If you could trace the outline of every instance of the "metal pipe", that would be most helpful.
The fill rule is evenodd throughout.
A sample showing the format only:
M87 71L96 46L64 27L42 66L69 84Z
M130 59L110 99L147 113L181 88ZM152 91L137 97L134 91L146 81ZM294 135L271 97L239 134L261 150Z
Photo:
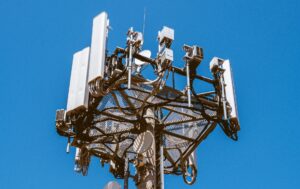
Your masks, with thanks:
M153 65L156 65L156 63L155 59L149 58L144 56L137 53L136 53L132 55L133 57L145 62L147 62ZM215 82L215 80L199 75L194 75L195 78L209 83L214 84ZM172 71L185 76L186 74L183 69L177 67L171 66L171 69Z
M198 92L197 97L210 96L208 95L216 94L216 91L208 91L210 92L199 93Z
M66 153L69 153L70 151L70 137L68 137L68 141L66 149Z
M133 29L131 26L129 33L130 31L129 36L129 56L128 71L128 89L131 89L131 82L132 66L132 43L133 37L132 35Z
M186 61L186 68L187 82L187 89L188 103L188 107L191 107L192 106L191 101L191 93L190 78L190 72L189 65L189 61Z
M132 46L130 43L129 50L129 55L128 70L128 89L131 89L131 81L132 67Z
M160 136L160 189L164 189L164 151L163 136ZM159 120L160 122L162 118L162 114L161 109L158 109L158 116L157 116Z
M215 83L215 80L213 80L209 78L203 76L197 75L192 76L195 77L197 79L199 79L206 82L213 84ZM184 70L180 68L172 66L171 68L177 73L184 76L186 75L186 71L185 73Z
M124 171L124 189L128 189L128 185L129 171L128 159L126 156L125 160Z
M160 170L161 184L161 189L164 189L164 155L163 150L164 152L163 145L164 144L161 144L160 149L160 155L161 153L160 162Z
M191 138L180 134L175 134L177 133L170 132L166 130L163 130L163 133L174 137L179 138L183 140L185 140L189 142L195 142L195 140Z
M138 53L134 53L133 56L133 57L142 61L145 62L149 63L153 65L156 65L155 59L149 58L151 57L146 57Z

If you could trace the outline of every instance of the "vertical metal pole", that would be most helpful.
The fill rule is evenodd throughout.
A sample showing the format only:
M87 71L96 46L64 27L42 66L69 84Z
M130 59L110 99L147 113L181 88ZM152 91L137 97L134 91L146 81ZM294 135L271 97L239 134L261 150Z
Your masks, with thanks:
M175 81L174 68L172 70L172 86L174 90L175 88Z
M192 106L191 101L191 93L190 78L190 71L189 66L189 62L187 59L186 64L186 68L187 82L187 90L188 102L188 106L190 107Z
M162 157L162 152L161 154L162 147L161 149L162 145L161 134L158 130L159 129L155 129L154 137L155 139L155 172L155 189L162 189L162 163L161 165Z
M164 189L164 163L163 148L163 143L161 143L160 150L160 174L161 182L160 186L161 184L160 188L163 189Z
M188 102L188 106L191 107L192 107L191 98L191 91L190 76L190 66L189 68L190 64L188 60L186 62L186 70L187 74L186 72L187 78L187 88ZM192 163L191 159L193 156L195 152L193 152L189 157L189 161L190 159L189 164L191 165ZM186 134L185 131L185 126L184 126L183 130L184 134L183 132L184 136ZM191 122L187 123L189 124L189 129L192 125L192 123Z
M124 173L124 189L128 189L128 185L129 171L128 159L126 156L125 160Z
M147 168L145 176L143 180L138 185L138 189L163 189L163 184L164 182L162 177L163 175L163 170L162 164L163 158L161 157L162 153L162 146L161 133L158 128L154 128L156 127L155 121L156 119L153 109L147 109L145 115L145 120L147 123L147 130L151 132L152 133L154 137L153 142L151 148L152 153L145 152L146 161L149 167ZM137 172L139 173L137 174L143 174L141 173Z
M68 137L68 141L66 149L66 153L69 153L70 151L70 137Z
M133 35L132 37L133 28L131 27L129 31L130 32L129 35L129 57L128 72L128 89L131 89L131 82L132 66L132 45Z
M164 163L163 152L163 137L161 132L163 128L161 128L155 127L155 133L156 151L156 186L157 184L156 189L164 189L164 166L163 161ZM157 110L156 118L159 120L163 119L162 118L161 110L159 107Z
M160 143L159 141L160 147L160 188L163 189L164 189L164 151L163 153L164 149L163 137L161 133L159 133L160 137L159 135ZM159 121L161 121L163 116L160 107L158 110L157 117Z

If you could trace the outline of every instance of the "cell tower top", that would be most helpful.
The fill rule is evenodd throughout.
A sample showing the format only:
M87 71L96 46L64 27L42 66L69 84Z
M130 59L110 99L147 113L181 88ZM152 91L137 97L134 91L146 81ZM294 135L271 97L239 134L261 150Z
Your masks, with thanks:
M239 124L232 72L230 61L215 57L210 61L210 68L213 79L197 74L197 68L204 58L203 49L196 45L183 45L184 54L182 68L174 67L173 51L171 47L174 40L174 29L165 26L158 33L158 51L154 58L150 50L143 50L143 33L136 31L131 27L127 32L125 48L117 47L110 54L106 47L109 22L107 13L103 12L94 18L91 45L74 54L72 68L67 106L66 110L56 110L56 129L59 134L68 138L67 152L72 145L76 148L75 161L75 171L87 175L91 155L99 158L102 165L109 164L111 173L118 179L124 179L124 188L128 188L128 179L132 178L138 188L159 189L164 187L164 174L182 175L184 180L188 184L194 184L197 174L196 149L203 140L219 125L227 136L236 141L239 128ZM175 78L178 74L186 78L186 87L182 89L175 86ZM201 86L193 84L196 80L211 85L214 90L210 91L201 91ZM152 80L148 79L144 71L152 70L156 78ZM105 188L121 188L116 183L109 183ZM171 73L171 86L166 85ZM135 168L135 172L129 171Z

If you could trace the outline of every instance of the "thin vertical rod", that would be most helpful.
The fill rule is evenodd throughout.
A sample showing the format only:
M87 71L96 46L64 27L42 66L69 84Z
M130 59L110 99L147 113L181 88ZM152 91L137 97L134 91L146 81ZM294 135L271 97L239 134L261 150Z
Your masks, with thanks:
M131 89L131 82L132 66L132 40L133 36L132 35L133 29L131 26L129 33L130 31L129 36L130 34L129 39L129 57L128 72L128 89Z
M69 153L70 151L70 137L68 137L68 141L66 149L66 153Z
M128 159L126 156L125 160L124 173L125 171L124 176L124 189L128 189L128 185L129 171Z
M161 133L159 137L160 141L159 143L160 145L160 175L159 173L160 177L160 189L164 189L164 153L163 155L164 148L163 137ZM159 121L163 118L162 112L160 108L159 108L157 112L157 117Z
M186 72L187 78L186 76L187 80L187 90L188 102L188 106L190 107L192 106L191 101L191 93L190 78L190 74L189 61L186 61Z
M161 154L160 159L160 172L161 186L160 185L161 189L164 189L164 163L163 148L163 143L161 143L160 150L160 156Z

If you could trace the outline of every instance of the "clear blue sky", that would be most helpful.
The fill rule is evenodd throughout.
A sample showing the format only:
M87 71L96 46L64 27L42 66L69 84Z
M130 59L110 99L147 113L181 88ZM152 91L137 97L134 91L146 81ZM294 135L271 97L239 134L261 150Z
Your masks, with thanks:
M166 25L175 29L175 39L173 47L177 65L180 66L183 53L180 49L184 43L201 45L204 49L205 58L198 71L209 77L208 63L213 56L217 56L230 59L233 67L241 126L240 139L237 143L229 140L218 127L201 145L198 151L198 181L192 186L186 186L180 176L166 176L166 188L205 189L265 189L300 188L300 129L299 120L300 114L299 85L300 37L300 0L251 0L169 1L147 0L149 1L63 0L0 0L0 84L1 88L0 99L1 108L0 113L0 189L60 189L64 188L81 189L101 189L112 177L105 168L101 168L98 161L93 160L88 176L84 177L73 172L73 158L74 148L70 155L65 154L66 139L57 135L55 129L55 110L66 106L72 57L73 53L89 45L93 17L103 10L108 12L113 29L110 33L109 44L110 50L117 45L124 46L127 29L132 26L138 30L142 29L144 6L147 10L145 41L144 47L156 52L157 47L156 32Z

